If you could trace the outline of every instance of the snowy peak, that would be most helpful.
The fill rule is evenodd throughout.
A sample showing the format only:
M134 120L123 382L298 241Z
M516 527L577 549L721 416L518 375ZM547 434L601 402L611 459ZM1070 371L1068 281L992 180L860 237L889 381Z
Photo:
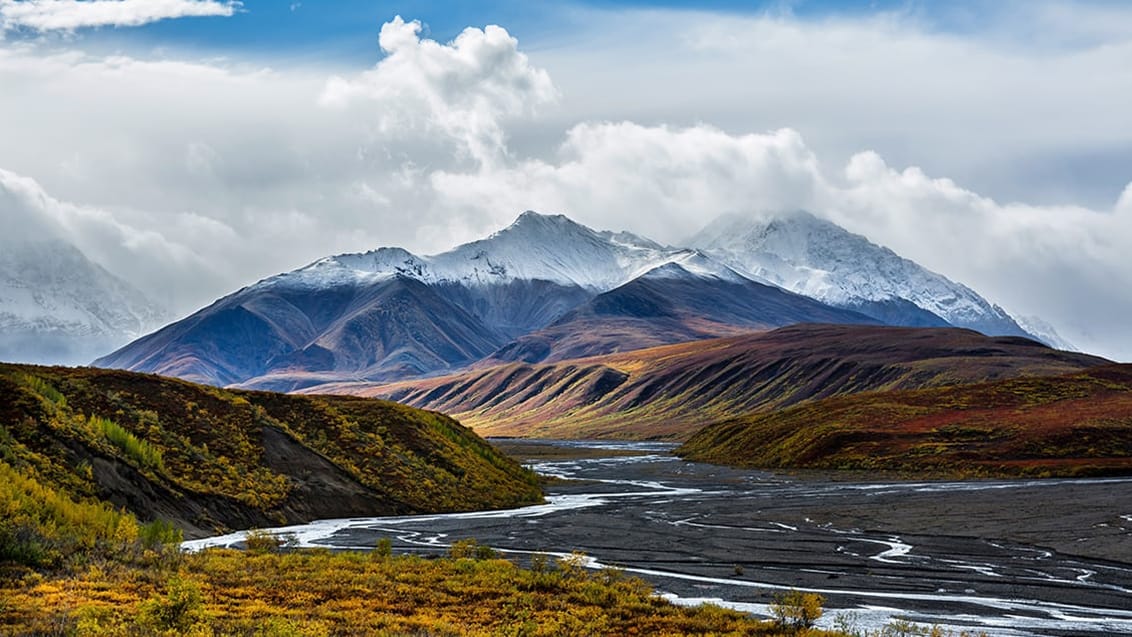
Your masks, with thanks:
M640 277L658 279L712 279L737 283L751 280L741 275L733 269L697 250L682 250L671 255L662 263L658 265L649 264L644 272L634 274L631 278L635 279Z
M729 264L740 272L840 307L862 308L869 305L906 301L957 326L968 327L993 335L1025 333L1009 315L967 287L929 270L833 223L802 210L771 216L726 216L718 219L690 240L691 245Z
M165 319L165 312L136 289L90 260L74 246L61 239L23 242L6 242L0 254L0 359L11 361L72 364L83 363L157 327Z
M544 215L528 210L509 226L485 239L460 246L452 251L432 258L440 278L474 285L519 280L542 280L579 287L596 292L608 290L627 281L631 274L648 264L661 262L672 252L629 233L599 233L562 215Z
M421 257L400 248L384 248L363 253L339 255L322 259L296 271L273 277L257 284L256 288L275 286L314 288L367 283L398 275L410 277L426 283L452 282L475 288L521 281L546 281L599 293L613 288L685 251L669 248L627 232L597 232L562 215L545 215L527 210L508 226L483 239L461 245L448 252Z

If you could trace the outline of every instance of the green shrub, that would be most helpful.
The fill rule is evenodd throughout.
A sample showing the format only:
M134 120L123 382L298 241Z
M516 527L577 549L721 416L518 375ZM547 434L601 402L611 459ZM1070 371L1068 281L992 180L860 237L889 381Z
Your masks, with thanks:
M156 550L166 546L177 546L183 541L183 535L181 530L175 527L168 521L160 519L140 526L138 532L138 537L144 548Z
M135 462L139 467L144 469L148 468L158 472L164 471L164 465L161 451L143 440L139 439L116 423L108 419L95 416L90 416L88 423L89 427L94 431L104 437L124 452L126 456Z
M142 604L139 619L140 625L163 630L184 631L203 618L203 597L200 585L195 581L174 575L168 582L166 592L163 597L152 599Z
M386 537L382 537L377 541L375 551L375 556L382 558L387 558L392 556L392 542L390 538Z
M811 628L823 613L822 606L826 600L819 594L793 590L776 594L770 608L771 613L775 618L777 623L783 627L798 630Z
M245 537L245 545L248 551L255 553L271 553L278 552L284 545L284 541L280 538L267 531L260 529L251 529Z

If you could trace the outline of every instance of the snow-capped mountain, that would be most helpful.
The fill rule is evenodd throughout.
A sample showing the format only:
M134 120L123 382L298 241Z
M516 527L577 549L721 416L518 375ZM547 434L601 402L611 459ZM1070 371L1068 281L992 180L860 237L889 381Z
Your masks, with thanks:
M527 210L512 224L484 239L461 245L450 251L432 256L418 256L400 248L382 248L368 252L327 257L298 270L268 279L256 285L269 286L298 284L318 287L335 286L350 282L369 282L395 275L407 276L428 284L453 283L480 288L521 281L539 280L595 292L606 291L628 281L636 275L676 258L686 258L689 251L665 247L630 233L597 232L562 215L544 215Z
M692 248L669 247L633 234L595 231L560 215L549 216L527 211L507 227L487 237L436 255L418 256L398 247L327 257L302 268L262 280L97 361L97 365L164 374L212 384L290 390L339 379L385 381L445 373L492 361L562 359L810 322L947 326L953 323L993 334L1024 334L1006 314L971 291L836 226L803 213L760 224L738 219L717 223L703 233Z
M624 289L619 299L635 298L639 287L656 296L662 287L670 297L661 301L681 311L660 316L635 317L633 330L639 342L663 342L802 321L870 321L862 316L801 297L785 301L796 309L768 311L753 299L768 290L710 256L695 250L668 247L632 234L595 231L563 217L526 212L509 226L487 237L436 255L418 256L397 247L324 258L297 270L271 277L241 290L184 319L95 362L99 365L165 374L213 384L292 389L334 378L385 380L453 371L478 361L517 339L546 327L604 293ZM742 297L732 303L708 302L712 290ZM602 330L609 326L604 319L587 321L585 329ZM612 345L597 341L588 351L601 353ZM730 308L723 321L712 314L722 307Z
M719 218L687 242L743 273L838 307L853 309L892 324L927 326L948 324L974 329L989 335L1029 335L1010 315L969 288L927 269L835 224L802 211L768 216L729 215Z
M159 326L165 316L165 312L139 291L91 261L71 244L61 240L42 240L29 242L6 242L0 246L0 360L49 364L83 364Z

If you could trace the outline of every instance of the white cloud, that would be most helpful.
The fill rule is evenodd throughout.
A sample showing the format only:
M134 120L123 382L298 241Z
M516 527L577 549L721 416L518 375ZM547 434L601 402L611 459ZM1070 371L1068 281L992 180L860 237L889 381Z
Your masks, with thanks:
M320 98L324 105L341 108L359 103L376 117L382 134L407 129L441 133L458 140L469 157L481 163L497 161L506 148L503 124L506 118L531 113L538 105L553 101L558 95L546 71L532 66L526 55L518 51L518 41L501 27L467 28L448 44L420 38L421 25L419 21L406 22L399 16L381 27L379 44L388 55L372 69L353 78L331 77Z
M231 16L242 6L238 1L196 0L0 0L0 30L9 30L25 28L40 32L53 31L73 31L84 28L107 27L133 27L167 19L190 17Z
M58 200L49 194L33 179L0 169L0 228L21 227L17 236L39 239L47 238L64 240L76 246L88 256L119 276L148 289L159 300L169 302L168 295L158 292L189 283L214 286L224 281L208 258L207 245L232 249L241 243L230 229L214 221L185 215L172 219L171 227L159 228L135 227L109 211Z
M266 69L233 64L95 56L25 44L0 46L0 166L35 179L18 199L78 242L108 268L187 312L258 278L336 253L397 244L426 254L493 231L525 208L566 213L594 227L631 230L676 242L719 213L800 207L811 209L966 284L1018 314L1041 316L1082 347L1132 361L1123 318L1132 315L1127 255L1132 253L1132 189L1124 162L1076 166L1076 175L1109 174L1105 182L1086 183L1063 198L1075 204L1041 203L1050 184L1028 172L1036 157L1059 176L1058 162L1132 144L1127 118L1132 42L1089 26L1090 44L1036 52L924 30L899 18L807 22L786 18L723 19L708 13L603 14L586 23L588 37L526 55L503 28L468 29L448 44L422 38L420 24L396 19L381 29L382 60L367 71ZM12 174L0 207L15 205Z
M529 208L567 212L583 222L600 227L631 227L662 240L676 241L691 234L720 213L751 209L753 201L770 208L809 207L819 178L817 161L796 132L786 129L768 134L731 135L707 125L685 128L647 127L629 122L580 124L571 129L559 149L557 161L527 160L498 170L486 169L474 172L435 171L430 177L444 207L493 211L497 222L503 222L512 211Z

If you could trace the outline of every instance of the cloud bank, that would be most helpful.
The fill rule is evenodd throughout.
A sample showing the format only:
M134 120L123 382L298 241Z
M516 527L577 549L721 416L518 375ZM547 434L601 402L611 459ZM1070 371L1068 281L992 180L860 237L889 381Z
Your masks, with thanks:
M1132 34L1087 31L1089 39L1027 57L1005 45L978 46L894 20L808 23L781 17L721 21L709 15L657 13L637 17L648 27L685 20L680 36L663 47L631 50L611 65L609 50L547 50L529 55L503 27L469 28L447 43L422 37L422 25L395 18L380 29L381 61L363 71L280 70L226 63L108 57L22 46L0 47L0 85L13 88L0 105L0 205L40 216L112 271L185 313L254 280L331 254L397 244L425 254L487 234L527 209L564 213L596 228L629 229L662 241L679 242L721 213L759 214L800 207L817 213L973 288L1017 315L1039 315L1084 349L1132 361L1124 317L1131 316L1132 174L1118 175L1110 195L1085 204L990 195L941 169L969 162L1085 152L1100 143L1132 144L1119 99L1132 94L1122 52L1132 51ZM839 69L838 57L859 57L860 68ZM1058 109L1075 119L1059 125L1049 111ZM1076 94L1053 95L1050 86L1067 87Z
M0 0L0 31L24 28L40 32L55 31L65 31L70 32L85 28L108 27L135 27L162 20L187 17L232 16L242 5L237 1L197 0Z

